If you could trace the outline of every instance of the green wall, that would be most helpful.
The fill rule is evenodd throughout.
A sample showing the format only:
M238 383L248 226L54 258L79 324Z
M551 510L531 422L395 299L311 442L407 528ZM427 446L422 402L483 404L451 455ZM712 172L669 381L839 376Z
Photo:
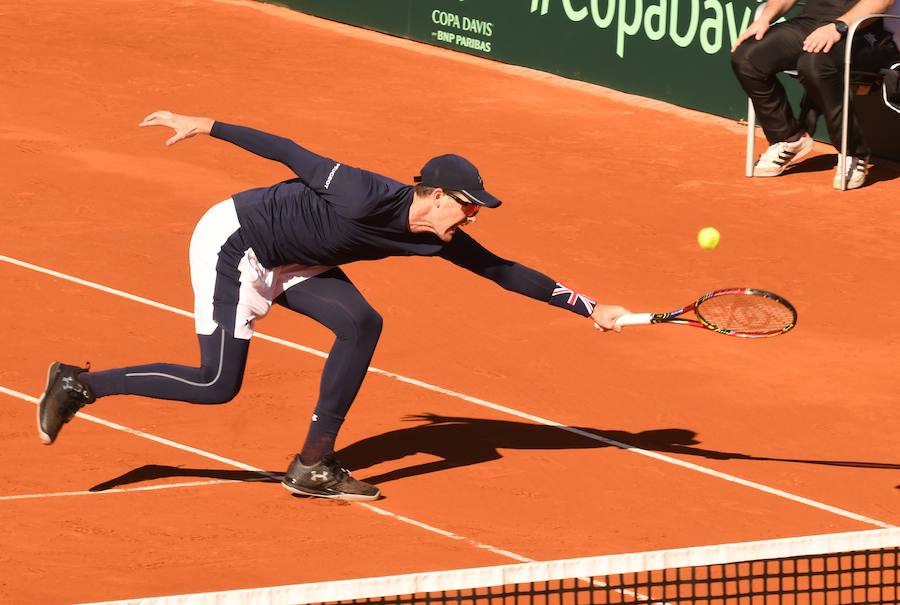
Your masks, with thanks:
M306 13L500 61L528 67L726 117L745 119L747 102L730 69L730 49L735 37L749 25L760 0L273 0ZM900 160L893 130L889 136L878 136L885 125L896 129L892 116L885 117L877 103L860 102L856 107L876 155ZM793 79L781 77L796 108L803 90ZM828 141L827 132L821 119L815 138Z
M730 48L735 37L751 22L756 0L282 0L278 2L303 12L513 64L521 65L724 116L745 117L746 100L732 75L729 62Z

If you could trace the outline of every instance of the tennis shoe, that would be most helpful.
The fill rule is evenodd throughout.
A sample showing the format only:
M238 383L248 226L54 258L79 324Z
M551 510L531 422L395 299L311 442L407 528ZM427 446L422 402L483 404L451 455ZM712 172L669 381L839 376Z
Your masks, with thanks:
M52 444L56 439L63 425L71 420L80 408L93 402L96 398L88 386L79 380L78 375L89 370L80 367L54 362L49 366L46 388L39 401L38 412L38 430L41 441L46 445Z
M375 486L353 478L332 453L328 455L315 465L307 466L303 464L299 454L295 456L282 481L282 485L290 492L300 495L354 501L367 501L381 498L381 491Z
M812 137L805 132L801 138L793 142L779 142L772 145L760 156L753 169L753 177L769 177L781 175L787 167L797 161L811 151L814 143Z
M846 169L846 190L854 189L862 187L865 182L868 170L868 157L852 156L847 156L845 165ZM841 190L841 168L839 159L835 172L833 183L834 189Z

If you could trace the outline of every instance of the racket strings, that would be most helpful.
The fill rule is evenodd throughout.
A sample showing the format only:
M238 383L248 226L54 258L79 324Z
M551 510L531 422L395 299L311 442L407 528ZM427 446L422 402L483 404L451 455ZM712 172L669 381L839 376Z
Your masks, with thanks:
M760 295L730 294L713 297L705 300L696 309L697 315L707 323L718 328L750 333L768 333L782 330L792 325L795 321L794 311L777 300Z

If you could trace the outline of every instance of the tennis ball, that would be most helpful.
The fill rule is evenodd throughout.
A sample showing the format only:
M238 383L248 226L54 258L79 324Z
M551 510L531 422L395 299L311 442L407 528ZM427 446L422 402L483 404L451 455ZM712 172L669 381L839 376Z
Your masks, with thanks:
M697 240L700 247L706 250L711 250L717 247L720 240L720 234L718 230L712 227L705 227L698 232Z

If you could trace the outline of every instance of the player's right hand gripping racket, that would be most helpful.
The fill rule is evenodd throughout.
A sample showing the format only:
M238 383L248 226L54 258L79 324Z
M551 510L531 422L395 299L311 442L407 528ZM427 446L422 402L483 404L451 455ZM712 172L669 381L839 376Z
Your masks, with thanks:
M622 315L616 321L616 325L621 326L645 325L663 323L686 325L707 329L722 334L739 337L756 338L776 336L790 331L797 324L797 313L793 305L784 298L774 293L752 288L733 288L713 291L703 295L689 305L668 313L639 313ZM693 310L697 320L680 316Z

